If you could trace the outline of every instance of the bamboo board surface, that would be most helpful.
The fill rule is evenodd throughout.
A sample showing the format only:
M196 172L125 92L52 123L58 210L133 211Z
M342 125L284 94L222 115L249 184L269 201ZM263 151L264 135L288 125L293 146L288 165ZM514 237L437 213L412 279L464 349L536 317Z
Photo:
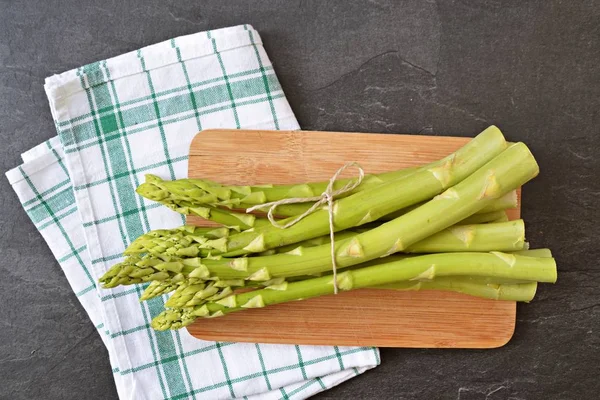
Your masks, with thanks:
M516 302L481 299L456 293L435 291L407 292L388 290L361 289L333 295L258 309L252 309L218 318L198 320L187 328L192 335L203 340L269 343L392 347L451 348L494 348L506 344L513 335L516 317ZM227 184L284 184L328 180L345 162L358 161L366 173L378 173L428 163L448 155L466 143L470 139L454 137L295 131L206 130L199 133L191 144L188 171L191 178L205 178ZM520 191L518 209L509 210L509 217L514 220L520 216ZM199 225L207 225L205 220L190 216L187 222ZM348 177L357 171L349 171Z

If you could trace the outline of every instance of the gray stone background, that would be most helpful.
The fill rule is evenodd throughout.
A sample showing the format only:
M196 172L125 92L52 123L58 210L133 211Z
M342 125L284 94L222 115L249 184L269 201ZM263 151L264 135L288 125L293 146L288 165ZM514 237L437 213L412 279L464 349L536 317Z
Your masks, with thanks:
M559 263L559 283L541 286L534 303L519 306L516 333L509 345L492 351L451 350L383 349L381 366L315 398L324 399L596 399L600 390L600 298L599 239L600 151L599 121L600 95L600 1L493 1L442 0L366 1L238 1L108 0L20 1L0 0L0 103L1 169L5 171L19 164L19 154L55 134L42 82L47 76L183 34L244 23L252 24L260 33L284 89L303 129L472 136L492 123L498 125L510 140L527 142L541 165L541 175L524 190L523 215L527 223L529 241L534 245L551 247ZM0 192L0 397L15 399L107 399L117 397L105 348L47 247L19 205L15 194L3 177Z

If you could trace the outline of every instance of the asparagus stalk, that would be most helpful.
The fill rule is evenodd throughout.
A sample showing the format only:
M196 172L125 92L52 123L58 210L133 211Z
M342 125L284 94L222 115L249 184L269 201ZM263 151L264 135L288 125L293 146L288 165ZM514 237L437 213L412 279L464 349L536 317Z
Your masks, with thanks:
M531 249L513 252L516 255L543 258L551 258L552 256L551 250L546 248L543 248L539 249Z
M155 279L157 275L164 280L180 280L191 275L197 278L215 276L221 279L256 279L267 271L265 276L282 277L288 278L293 276L312 275L331 270L329 238L324 244L308 248L296 245L291 245L284 249L287 253L263 256L236 258L204 259L196 257L178 259L174 258L167 261L154 257L130 257L123 262L114 266L100 278L100 282L106 287L139 283ZM503 223L456 226L438 232L403 250L407 252L449 252L472 251L513 251L525 249L524 232L524 224L522 219ZM336 242L338 249L360 238L361 233L345 231L340 233ZM365 261L376 257L365 257Z
M506 212L502 210L498 211L494 211L485 213L478 213L474 214L459 222L458 225L482 224L486 223L495 222L503 222L508 221L508 218Z
M503 211L507 209L517 207L518 203L517 198L517 194L516 190L513 190L504 195L490 203L485 207L478 211L476 214L488 214L494 212L498 212ZM396 211L387 215L386 215L379 219L383 221L388 221L396 218L409 212L423 204L424 203L419 203L401 210ZM481 223L479 222L472 222L475 223ZM498 218L504 218L499 216Z
M190 233L179 228L168 230L160 230L152 231L139 237L126 248L123 255L137 255L147 253L160 258L164 258L177 257L181 258L188 257L206 257L210 254L210 250L204 247L204 243L208 240L222 238L228 236L231 229L226 227L219 228L203 228ZM268 255L290 251L300 246L309 247L325 244L330 242L330 236L326 235L297 243L273 249L258 254L261 255ZM336 241L354 236L358 233L351 231L343 231L336 234Z
M518 206L518 199L516 190L511 190L505 194L489 204L485 207L480 210L480 212L489 212L509 209L514 208Z
M484 276L512 279L522 279L527 281L556 282L556 265L554 259L529 257L497 252L489 253L459 253L437 254L409 257L383 264L343 272L338 275L336 283L339 289L346 290L378 286L400 281L426 281L448 276ZM152 327L157 330L178 329L191 323L198 317L214 317L250 308L257 308L290 301L310 298L333 293L334 288L332 276L323 277L288 283L284 290L263 289L231 295L215 302L208 302L189 309L168 309L152 320Z
M329 182L321 182L286 185L227 186L216 184L212 182L200 179L181 179L173 181L165 181L154 175L146 175L146 181L137 190L140 195L155 201L171 204L183 201L199 205L206 204L229 207L246 208L256 205L292 197L311 197L316 196L324 192ZM375 175L371 174L365 175L361 184L347 195L372 188L384 182L393 180L410 175L416 171L418 167L414 167ZM334 183L334 190L341 188L354 178L340 179ZM309 206L303 205L304 210L290 215L296 215L305 211Z
M165 181L156 176L148 174L144 183L137 190L139 194L152 200L168 204L175 208L173 204L177 202L187 202L188 206L216 205L246 209L262 203L270 202L292 197L310 197L318 195L325 190L328 182L324 182L290 185L225 186L201 179L182 179L174 181ZM346 193L343 197L362 191L370 189L382 183L410 175L417 171L418 167L413 167L395 171L373 175L367 174L360 185L351 192ZM298 215L303 213L311 207L313 203L301 203L278 206L276 214L281 217L289 217ZM491 204L486 211L495 211L518 206L516 192L513 192ZM340 189L352 179L343 179L335 182L334 189ZM387 220L395 218L401 214L388 215ZM187 211L183 207L180 211Z
M223 238L229 236L231 230L225 227L217 228L202 228L185 226L169 230L155 230L141 236L131 243L124 252L125 255L130 255L148 253L160 257L166 256L189 257L205 257L210 254L210 250L205 247L207 240ZM330 243L330 234L310 239L258 253L260 255L269 255L288 252L298 247L311 247ZM491 222L509 221L504 211L496 211L488 213L475 214L458 223L461 225ZM357 228L337 233L336 240L348 238L356 235L361 229ZM505 250L503 246L497 250ZM366 227L373 224L368 224L361 227Z
M477 224L462 224L472 217L463 220L459 224L441 231L427 238L404 250L405 253L429 253L471 251L505 251L510 252L526 249L524 220L518 220L485 224L487 219L496 215L474 214L472 220L482 220ZM321 237L274 249L275 252L267 255L290 252L299 247L306 248L330 243L330 235ZM357 230L348 230L336 234L336 241L350 239L365 231ZM502 215L504 212L493 212Z
M376 289L387 289L403 291L437 290L450 291L466 294L477 297L496 300L504 300L524 302L530 302L535 295L537 288L537 282L532 282L512 284L504 284L482 283L471 277L443 277L432 280L420 282L404 281L389 284L376 287Z
M406 248L403 252L410 253L423 253L444 252L467 251L500 251L511 252L525 249L525 229L523 220L516 220L507 222L472 225L459 225L448 228L437 233L413 245Z
M444 290L453 291L479 297L497 300L508 300L526 302L531 301L535 295L537 288L537 282L530 282L475 276L447 276L436 278L430 281L421 281L417 282L409 281L401 281L375 287L377 289L412 290ZM513 252L512 254L532 257L547 258L553 257L549 249L535 249L533 250L525 250Z
M245 209L260 204L291 197L312 197L325 191L326 183L275 186L269 185L238 187L213 186L219 190L230 194L237 193L250 193L254 200L244 202L231 200L229 196L224 196L228 200L220 202L213 201L218 197L197 194L193 189L204 180L190 179L182 179L174 181L164 181L159 177L148 174L145 182L136 189L139 194L149 199L160 202L175 211L185 215L194 215L223 224L240 225L242 230L258 225L244 213L224 212L220 209L215 210L215 205ZM359 187L341 197L346 197L357 192L371 189L380 184L411 175L419 169L409 168L407 169L375 175L367 175ZM309 209L313 203L284 204L277 208L276 216L284 217L292 217L303 213ZM487 212L517 207L516 192L511 192L491 204L482 211ZM417 205L383 216L381 220L392 220L421 204ZM274 194L258 196L259 192L246 192L255 189L268 190L274 189ZM334 188L339 188L346 184L350 179L336 181ZM267 225L266 221L256 221L260 225ZM184 193L177 197L178 192Z
M174 308L181 308L194 306L200 304L205 297L204 293L195 294L206 287L189 281L178 284L172 284L168 282L155 282L151 284L162 284L170 287L170 291L181 288L169 298L168 306ZM443 282L443 286L439 286L440 290L448 286L453 282L455 287L468 289L469 284L475 284L474 289L479 285L490 285L494 287L498 285L504 285L505 291L495 291L500 295L504 292L508 293L509 288L519 284L534 283L521 280L484 277L456 276L457 277L439 278L435 280ZM217 287L227 287L236 288L258 286L274 288L281 288L290 282L314 278L314 276L297 276L299 277L277 278L264 282L258 282L239 280L221 280L216 283ZM354 269L383 264L402 259L407 256L388 256L348 268ZM549 249L536 249L519 251L511 253L524 256L548 258L552 257ZM516 294L514 298L501 296L496 299L511 299L517 301L527 301L524 291L510 291L510 293L523 293L519 300ZM407 285L417 285L413 282L406 283L396 282L382 288L403 288ZM482 293L495 293L487 288L480 288L478 297L485 297ZM432 286L424 285L421 289L436 289ZM475 290L471 293L464 293L475 295ZM331 274L329 272L322 275ZM485 298L495 298L491 296ZM464 281L468 283L463 285Z
M517 207L518 204L516 191L512 191L491 203L483 209L477 213L486 213L504 210ZM299 203L297 204L288 204L277 207L275 214L280 217L289 217L299 215L306 211L313 203ZM422 203L417 204L402 210L400 210L384 216L379 220L388 221L406 213L407 212L421 205ZM239 205L242 208L249 208L250 206Z
M406 254L395 254L387 257L376 259L360 264L349 267L346 269L350 270L379 265L395 261L399 261L408 257L420 257L427 254L414 254L410 255ZM519 279L508 279L496 277L483 276L471 277L462 277L465 278L472 278L477 279L477 281L481 283L500 284L509 284L526 283L530 281ZM505 254L516 255L525 257L544 258L552 258L552 255L549 249L542 248L544 249L523 250L508 252ZM492 251L480 252L475 253L493 253L497 251L493 250ZM454 252L457 253L473 253L469 251L465 251L463 252ZM331 270L321 275L331 274ZM287 278L290 279L298 279L296 278Z
M199 216L205 219L227 226L243 230L266 225L270 225L269 221L250 214L234 212L229 210L225 210L209 205L215 202L216 195L198 196L191 194L188 196L180 196L185 199L172 200L168 192L156 185L156 182L166 182L153 175L146 175L147 182L139 186L136 190L137 193L144 197L161 203L167 207L181 214ZM224 191L227 189L220 188Z

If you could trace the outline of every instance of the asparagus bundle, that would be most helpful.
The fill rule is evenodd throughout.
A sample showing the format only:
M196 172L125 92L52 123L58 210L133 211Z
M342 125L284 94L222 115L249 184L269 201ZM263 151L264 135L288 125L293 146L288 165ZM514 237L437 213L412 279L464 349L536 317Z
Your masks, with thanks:
M312 197L326 190L328 182L287 185L227 186L212 181L196 179L165 181L150 174L136 192L183 214L197 215L223 225L218 228L200 228L185 226L175 229L153 231L139 237L125 251L126 259L108 270L99 281L105 287L150 282L140 300L173 293L165 305L167 309L153 320L152 326L159 330L180 328L200 317L216 317L241 310L332 293L336 286L343 290L372 287L388 290L449 290L496 300L531 301L539 282L555 282L557 266L547 250L528 250L522 220L508 221L504 210L516 206L516 189L539 173L537 163L523 142L508 145L497 127L490 127L456 152L436 162L419 167L375 175L366 175L361 184L334 201L332 208L322 207L285 229L273 226L267 219L231 210L294 197ZM311 203L282 205L275 214L291 217L280 221L285 224L310 207ZM332 213L335 243L330 242L328 213ZM342 187L352 180L340 180L333 183L334 190ZM339 272L334 279L332 255Z

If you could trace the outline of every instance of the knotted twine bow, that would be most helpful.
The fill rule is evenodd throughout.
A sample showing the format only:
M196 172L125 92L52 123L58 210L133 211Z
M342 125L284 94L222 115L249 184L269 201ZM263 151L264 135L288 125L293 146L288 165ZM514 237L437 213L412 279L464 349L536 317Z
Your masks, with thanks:
M246 210L247 213L267 207L269 207L267 216L272 225L281 229L285 229L294 225L307 216L314 212L321 206L326 203L328 204L329 225L330 233L333 280L334 294L338 294L337 279L337 268L335 252L334 230L333 217L333 202L335 197L353 190L361 184L364 177L364 171L358 163L354 162L349 162L337 170L330 180L325 190L321 195L312 197L290 198L256 205ZM305 202L315 202L307 211L288 222L282 225L275 219L274 214L277 207L286 204L307 203ZM337 190L333 190L334 184L341 173L351 167L357 167L359 175L356 181L350 181L341 188Z

